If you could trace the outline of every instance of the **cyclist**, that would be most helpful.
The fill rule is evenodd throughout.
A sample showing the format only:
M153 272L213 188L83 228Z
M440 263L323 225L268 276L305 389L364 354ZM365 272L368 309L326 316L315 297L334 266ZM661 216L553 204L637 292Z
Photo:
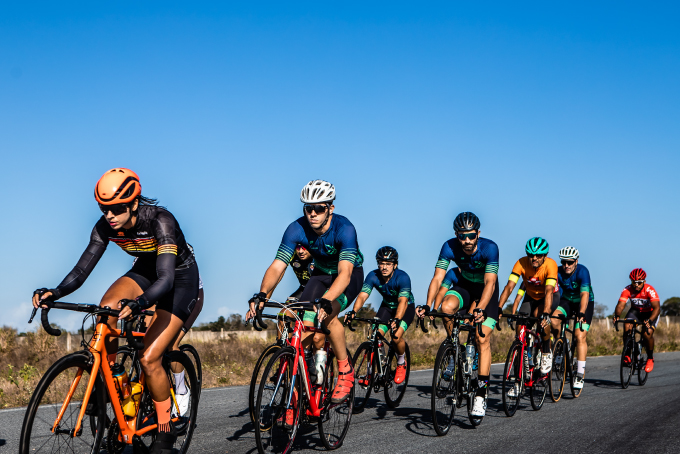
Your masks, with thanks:
M594 297L588 268L578 263L579 253L575 247L567 246L558 251L562 266L558 266L558 285L562 293L560 299L554 298L552 305L553 316L560 316L569 317L576 313L576 322L574 326L574 331L577 342L577 372L574 381L574 389L583 389L587 349L586 336L593 318L594 310ZM558 338L561 323L559 319L551 319L553 338Z
M488 239L480 237L480 222L477 216L470 212L464 212L457 215L453 224L456 237L446 241L442 247L435 269L434 275L428 289L426 304L431 307L441 286L450 262L454 261L460 270L461 275L458 285L469 293L470 299L478 301L477 306L474 310L476 317L475 322L482 323L482 329L485 337L477 336L477 348L479 352L479 364L478 385L471 415L478 417L484 417L486 409L486 398L491 362L490 338L498 319L498 291L497 280L499 253L496 243ZM424 317L424 311L420 308L417 312L419 317Z
M543 320L541 324L544 330L542 337L542 354L541 373L546 374L550 371L552 366L551 339L551 332L546 328L552 324L550 316L554 298L559 301L558 268L556 262L552 259L547 257L549 250L549 244L544 238L534 237L527 242L525 248L526 256L519 259L513 267L511 274L499 300L499 307L503 306L510 296L520 277L523 279L523 284L526 288L521 311L530 313L534 317L541 316ZM517 313L518 300L517 298L512 308L512 314Z
M92 231L89 244L75 267L55 289L38 289L33 296L33 306L48 306L50 302L72 293L83 284L102 256L109 242L114 242L129 254L138 258L130 270L112 284L103 297L100 306L120 311L119 321L138 314L156 303L155 317L144 338L145 347L141 352L140 360L157 415L158 433L150 453L170 452L178 436L171 420L170 384L161 363L162 355L174 342L190 315L199 293L199 274L196 262L177 221L169 211L157 205L157 200L141 196L141 184L137 174L126 168L114 168L105 173L95 185L95 197L103 214ZM117 352L117 339L108 339L107 351ZM109 318L109 326L115 330L117 320ZM114 363L117 355L112 352L107 360Z
M631 305L625 319L636 320L644 323L646 329L642 330L642 335L648 358L645 368L645 372L649 373L653 370L654 364L653 354L654 344L654 339L653 335L659 320L660 308L660 299L655 289L650 285L646 283L646 272L640 268L636 268L628 275L631 281L630 285L625 287L620 297L617 305L615 309L614 322L618 320L623 309L627 302L630 301ZM624 345L627 337L632 334L633 327L629 324L625 324L624 329ZM631 358L624 358L630 364Z
M259 292L249 300L249 310L246 317L250 320L255 314L256 304L264 302L276 286L290 261L297 244L302 244L311 254L314 259L315 267L306 286L300 297L301 301L313 301L319 304L320 309L317 315L312 312L305 313L304 320L308 325L314 324L317 320L325 324L330 331L330 341L338 362L339 376L331 397L333 403L340 403L347 398L354 384L354 372L347 356L344 325L336 318L359 294L363 280L363 257L359 249L356 231L352 223L345 217L334 213L335 188L331 183L321 180L312 180L302 189L300 198L303 205L304 215L289 225L284 234L275 259L264 275ZM317 349L323 347L324 337L320 335L314 339ZM292 424L293 413L291 408L287 413L285 425ZM309 346L310 339L308 332L303 341L304 346Z
M394 381L397 385L404 381L406 372L406 361L405 357L406 343L403 337L415 315L414 299L411 290L411 283L409 275L398 268L398 252L393 247L385 246L377 250L376 257L378 269L371 271L367 276L352 309L345 316L345 323L349 322L355 317L357 312L362 308L374 288L378 290L383 299L375 317L385 322L377 327L384 336L389 326L392 338L396 346L396 350L398 355Z

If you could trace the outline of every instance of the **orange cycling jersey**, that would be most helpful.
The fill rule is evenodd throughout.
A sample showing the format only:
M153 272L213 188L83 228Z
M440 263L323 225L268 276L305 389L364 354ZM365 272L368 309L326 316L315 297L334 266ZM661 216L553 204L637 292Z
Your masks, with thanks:
M546 257L543 264L537 269L533 269L529 257L523 257L514 264L509 280L517 283L520 276L523 278L528 296L536 300L542 299L545 295L545 289L547 285L553 286L557 292L559 287L557 283L558 275L558 267L556 263L553 259Z

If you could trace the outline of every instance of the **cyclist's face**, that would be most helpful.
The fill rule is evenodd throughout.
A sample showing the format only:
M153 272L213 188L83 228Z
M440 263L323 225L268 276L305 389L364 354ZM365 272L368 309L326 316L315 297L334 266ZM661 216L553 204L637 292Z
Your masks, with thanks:
M571 274L574 272L576 267L578 263L578 260L562 260L561 262L564 270L567 274Z
M383 277L388 277L392 275L396 266L395 264L391 262L379 261L378 264L378 268L380 272Z
M319 229L330 215L332 215L334 209L334 205L332 205L328 208L327 204L313 204L314 207L317 207L317 210L309 210L305 209L304 212L306 218L313 229ZM327 208L323 211L322 207ZM317 213L317 211L321 211L322 212Z
M641 291L645 283L645 280L641 280L637 281L631 281L631 284L634 290L637 292Z
M480 231L476 230L471 230L473 231L456 232L457 238L460 243L463 250L466 254L471 255L476 249L479 237Z
M307 260L311 255L309 251L308 250L301 246L297 246L295 250L297 254L301 260Z
M531 264L534 269L538 268L544 263L546 255L533 255L527 254L527 255L530 259Z
M126 211L120 214L114 214L111 210L107 210L104 214L106 220L109 224L114 230L118 230L125 227L127 228L131 227L132 211L136 210L138 206L138 201L135 200L130 206L128 206Z

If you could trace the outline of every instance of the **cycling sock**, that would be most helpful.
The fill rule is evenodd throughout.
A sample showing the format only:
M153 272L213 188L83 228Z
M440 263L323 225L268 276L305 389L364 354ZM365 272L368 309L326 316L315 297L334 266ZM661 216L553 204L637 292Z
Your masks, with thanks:
M185 395L188 391L184 378L185 374L185 370L183 370L179 373L173 373L175 380L175 386L176 386L175 390L177 394L181 395Z
M167 399L161 402L153 401L157 416L158 430L160 432L171 432L170 422L171 416L171 405L172 407L171 397L168 397Z
M398 355L397 358L397 363L398 365L402 365L405 364L405 353L401 355Z
M117 353L107 354L107 359L110 365L111 364L115 364L116 362L117 357Z
M475 395L481 397L486 397L488 386L489 375L479 375L478 378L478 387Z
M577 361L577 373L580 374L584 374L586 361Z
M344 359L346 360L338 360L338 366L339 372L347 372L351 369L348 358Z
M653 351L649 350L647 350L648 359L653 359Z
M541 349L543 354L551 353L551 351L550 342L544 340L542 343Z

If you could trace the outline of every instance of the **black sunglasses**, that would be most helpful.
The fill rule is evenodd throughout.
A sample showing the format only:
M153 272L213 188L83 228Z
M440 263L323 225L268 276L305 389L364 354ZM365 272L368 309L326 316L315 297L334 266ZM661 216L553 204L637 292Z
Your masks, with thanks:
M536 258L534 257L541 258L546 256L546 254L545 254L527 254L527 257L532 258Z
M562 265L566 265L570 266L574 264L575 262L575 260L561 260Z
M457 238L461 241L465 240L466 238L472 240L476 239L478 234L475 232L471 233L459 233L457 234Z
M304 211L308 214L312 214L310 213L315 212L316 214L320 214L323 213L328 210L328 206L326 205L313 205L305 204L304 207Z
M110 211L115 216L123 214L127 212L129 204L125 203L116 204L112 205L104 205L100 203L99 207L102 213L105 215Z

